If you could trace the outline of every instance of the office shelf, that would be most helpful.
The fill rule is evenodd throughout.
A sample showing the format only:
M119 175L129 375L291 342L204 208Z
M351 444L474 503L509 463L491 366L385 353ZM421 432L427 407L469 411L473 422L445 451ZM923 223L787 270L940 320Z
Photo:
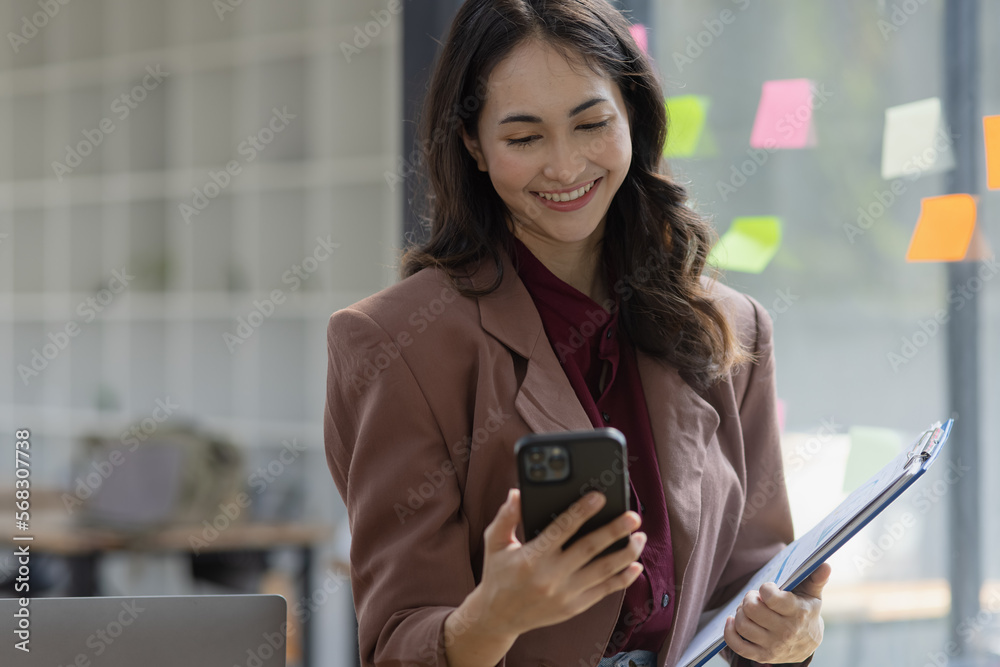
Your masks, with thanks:
M26 425L60 452L89 424L143 418L158 397L170 396L201 422L233 433L247 448L262 448L295 436L319 446L326 377L326 321L331 313L395 281L399 239L399 195L385 181L398 162L402 23L396 15L350 63L341 50L371 18L368 3L317 0L241 3L220 18L211 3L195 0L107 0L65 5L17 51L0 48L0 235L0 315L0 417L8 429ZM244 342L230 350L223 337L278 289L284 299ZM69 325L79 329L36 376L18 372ZM3 25L18 27L40 9L34 1L18 0L0 8ZM62 479L70 461L60 455L38 474ZM317 259L306 280L291 278L308 256ZM132 275L127 288L113 292L115 271ZM93 299L111 301L94 310ZM233 162L239 170L222 177Z

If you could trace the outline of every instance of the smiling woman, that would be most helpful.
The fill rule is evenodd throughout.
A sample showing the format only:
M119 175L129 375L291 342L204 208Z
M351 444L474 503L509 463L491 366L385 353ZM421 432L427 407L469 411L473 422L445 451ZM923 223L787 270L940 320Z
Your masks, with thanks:
M521 239L531 250L552 256L553 243L570 242L568 260L554 273L588 295L603 295L601 285L582 285L576 266L592 274L602 252L618 276L625 277L653 256L664 269L644 281L631 280L631 306L620 314L638 345L656 357L674 364L702 389L747 357L699 278L715 236L710 225L686 206L686 191L666 175L661 155L667 131L662 88L619 12L605 2L545 4L513 0L466 3L459 12L436 69L424 107L421 131L426 149L425 216L432 233L427 243L410 249L403 261L404 277L428 267L439 267L451 275L488 257L498 270L485 288L463 288L469 297L495 290L503 278L502 252L512 253L512 238ZM593 196L572 205L551 200L592 183Z
M467 0L459 10L430 81L421 126L426 168L423 197L430 236L403 256L400 282L333 315L328 326L329 364L324 430L328 463L350 517L352 582L363 665L579 665L675 665L703 614L736 593L753 573L793 538L785 487L777 488L765 506L747 511L747 498L782 477L770 318L757 301L701 276L714 234L709 224L686 205L686 191L668 176L662 157L667 127L662 88L620 13L605 0ZM601 494L579 500L533 541L524 540L513 443L528 433L605 427L622 430L628 446L629 511L564 548L583 523L600 510ZM749 595L725 633L733 663L808 663L823 634L819 597L829 569L824 567L796 590ZM403 347L393 345L413 314L448 288L455 296ZM363 385L350 380L374 363L380 371ZM589 561L624 536L628 546Z
M631 143L627 108L617 84L607 75L597 75L582 62L570 63L565 56L542 40L534 39L521 44L491 72L486 99L474 138L462 127L463 142L475 159L479 170L488 173L493 186L507 208L511 230L545 265L555 265L555 274L601 304L606 297L601 272L594 270L601 259L601 244L610 203L627 175L631 162ZM592 284L583 284L584 276L592 276Z

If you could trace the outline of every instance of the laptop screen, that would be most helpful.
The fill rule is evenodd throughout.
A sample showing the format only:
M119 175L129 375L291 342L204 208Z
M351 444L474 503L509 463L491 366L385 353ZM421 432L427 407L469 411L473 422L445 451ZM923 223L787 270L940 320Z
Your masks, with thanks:
M202 667L285 667L286 622L287 604L283 597L275 595L207 595L187 596L60 598L34 598L24 608L16 598L0 599L0 665L8 667Z

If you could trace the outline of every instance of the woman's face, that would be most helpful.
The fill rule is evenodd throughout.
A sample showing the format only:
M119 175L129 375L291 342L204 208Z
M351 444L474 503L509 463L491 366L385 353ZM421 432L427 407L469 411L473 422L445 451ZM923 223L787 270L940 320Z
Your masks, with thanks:
M488 172L494 187L509 209L516 234L530 249L559 250L567 245L591 247L603 238L605 217L613 197L627 174L632 154L628 112L619 88L607 75L597 75L579 59L571 65L560 52L539 40L529 40L518 47L492 71L478 125L478 137L472 138L463 130L465 145L476 160L480 170Z

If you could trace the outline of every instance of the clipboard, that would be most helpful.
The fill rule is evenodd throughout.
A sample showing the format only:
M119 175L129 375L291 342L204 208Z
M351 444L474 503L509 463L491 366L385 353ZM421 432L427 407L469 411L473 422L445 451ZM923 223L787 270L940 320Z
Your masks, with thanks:
M943 424L936 422L919 436L912 445L853 492L831 513L803 536L788 545L755 574L747 585L711 616L696 634L678 662L681 667L701 667L725 646L723 635L726 618L734 613L748 591L758 589L763 583L774 582L782 590L793 589L891 503L933 464L950 434L954 419L949 419Z

